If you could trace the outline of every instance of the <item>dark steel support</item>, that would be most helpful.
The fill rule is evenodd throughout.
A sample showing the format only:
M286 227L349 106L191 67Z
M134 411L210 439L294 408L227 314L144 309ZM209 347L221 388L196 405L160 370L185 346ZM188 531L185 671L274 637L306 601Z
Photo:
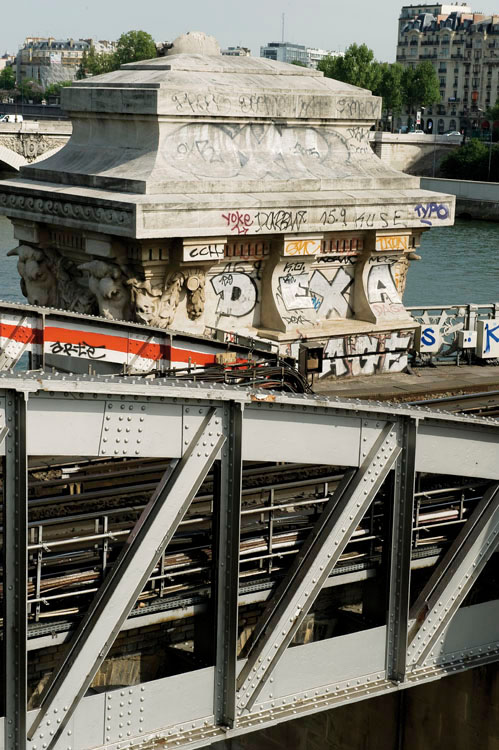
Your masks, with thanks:
M6 397L6 424L8 431L5 435L4 486L3 590L4 594L4 680L3 690L5 705L5 750L26 750L27 706L27 529L28 523L27 498L26 403L25 394L8 390Z
M173 536L226 438L221 423L222 410L213 408L207 414L179 462L166 471L151 499L131 532L116 562L100 588L85 617L76 632L63 661L43 695L40 710L29 732L29 739L40 739L44 725L58 720L57 730L47 743L46 750L50 750L56 743L79 702L86 692L162 553Z
M218 504L216 516L217 522L215 550L215 559L216 591L215 595L216 617L215 706L215 723L233 728L235 724L236 714L236 668L238 625L238 605L241 497L242 473L242 405L236 402L229 402L224 409L224 429L227 439L222 451L219 482L219 494L215 500Z
M395 467L394 490L392 516L387 629L387 678L397 682L403 682L406 674L406 661L411 565L412 534L414 507L416 445L417 435L417 422L410 418L404 418L400 424L400 441L402 450Z
M305 544L304 557L298 567L293 566L291 575L287 575L284 583L279 590L275 606L265 612L258 630L258 635L238 678L237 710L239 716L245 711L251 710L263 687L271 676L283 653L292 640L346 546L352 535L400 453L396 424L390 422L380 431L374 444L351 481L342 482L331 502L331 512L326 520L319 519Z
M498 546L499 540L499 483L495 483L486 492L477 505L470 518L456 538L412 607L409 616L412 623L410 630L407 660L413 667L420 664L433 655L432 651L457 610Z

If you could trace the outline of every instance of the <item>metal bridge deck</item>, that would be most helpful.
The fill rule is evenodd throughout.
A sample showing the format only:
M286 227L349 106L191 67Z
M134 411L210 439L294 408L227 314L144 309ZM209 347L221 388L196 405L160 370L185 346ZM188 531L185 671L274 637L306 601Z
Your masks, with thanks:
M138 746L198 747L291 718L403 688L499 658L499 600L462 605L496 548L499 537L499 422L493 419L465 416L415 407L333 400L317 396L295 396L162 381L36 374L0 376L0 439L4 456L4 537L5 747L9 750L85 750L92 747L123 748ZM74 635L37 709L27 712L27 639L28 457L161 458L170 462ZM212 625L216 640L213 666L90 695L87 690L156 564L181 523L196 492L212 467L217 477L214 505ZM289 568L262 611L243 658L237 658L242 466L247 461L323 464L341 470L342 476ZM382 625L298 646L289 646L382 485L391 495L386 576L389 587L386 616ZM424 473L484 481L485 491L420 590L411 596L411 550L416 476Z

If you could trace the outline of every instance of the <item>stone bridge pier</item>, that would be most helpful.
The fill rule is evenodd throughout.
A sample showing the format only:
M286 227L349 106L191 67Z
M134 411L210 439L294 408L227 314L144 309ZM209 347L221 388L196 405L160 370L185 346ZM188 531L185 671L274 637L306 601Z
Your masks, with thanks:
M365 90L324 77L320 72L263 59L222 57L215 39L198 34L180 36L166 57L129 64L114 72L78 82L63 91L63 106L73 122L73 133L67 144L53 155L21 167L19 177L0 186L0 211L12 219L20 246L14 251L28 302L143 323L208 337L216 330L276 342L282 357L299 363L303 373L338 377L404 369L417 325L401 303L405 277L423 231L454 223L454 197L420 189L419 179L395 170L376 157L370 146L370 129L380 114L381 100ZM21 139L18 150L29 146Z

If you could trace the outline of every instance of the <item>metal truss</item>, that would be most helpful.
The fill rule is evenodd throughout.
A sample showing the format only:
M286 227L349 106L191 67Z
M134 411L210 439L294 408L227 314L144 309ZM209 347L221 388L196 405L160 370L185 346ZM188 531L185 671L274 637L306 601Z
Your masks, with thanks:
M181 382L39 375L17 377L0 374L0 453L4 458L4 733L6 750L87 750L91 747L119 750L160 743L164 750L199 747L286 720L443 676L448 672L499 658L497 627L499 601L459 609L460 603L495 549L499 534L498 485L499 423L495 420L457 416L420 408L236 390L221 386L187 385ZM34 456L169 458L170 466L72 640L64 660L42 698L41 708L26 714L27 563L27 454ZM213 666L126 688L127 726L122 729L122 691L109 689L105 694L87 695L87 689L144 584L212 464L216 481L213 529ZM344 477L258 623L245 660L237 660L238 592L242 461L302 462L342 467ZM385 543L388 590L387 625L287 649L384 478L393 485L392 511ZM485 479L493 484L408 615L414 481L416 471ZM452 617L453 629L480 623L471 648L460 641L458 654L440 646ZM129 425L125 442L120 431L123 419Z
M496 549L499 541L499 484L495 483L486 493L436 569L411 609L410 616L412 623L407 659L410 667L420 666L436 658L437 644L466 596Z
M43 695L40 710L28 733L28 739L43 741L43 730L49 733L52 722L56 722L56 730L47 746L49 750L59 738L79 701L86 692L158 560L177 529L192 499L201 485L225 439L220 411L214 408L209 411L178 464L166 471L151 499L138 520L116 562L101 587L72 641L64 660Z
M397 458L401 450L397 442L397 425L389 422L381 431L369 453L353 477L347 476L324 510L325 518L320 518L312 531L298 562L290 571L276 597L276 602L264 615L266 623L258 629L259 635L238 678L238 714L251 709L266 682L271 676L284 651L293 638L351 537Z

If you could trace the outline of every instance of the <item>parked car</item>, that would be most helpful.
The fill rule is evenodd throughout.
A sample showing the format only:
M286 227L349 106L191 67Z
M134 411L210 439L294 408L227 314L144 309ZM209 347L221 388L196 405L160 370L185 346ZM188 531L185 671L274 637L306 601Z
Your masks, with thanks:
M22 122L23 120L23 116L18 114L6 114L2 116L0 116L0 123L4 122L7 123L11 123Z

